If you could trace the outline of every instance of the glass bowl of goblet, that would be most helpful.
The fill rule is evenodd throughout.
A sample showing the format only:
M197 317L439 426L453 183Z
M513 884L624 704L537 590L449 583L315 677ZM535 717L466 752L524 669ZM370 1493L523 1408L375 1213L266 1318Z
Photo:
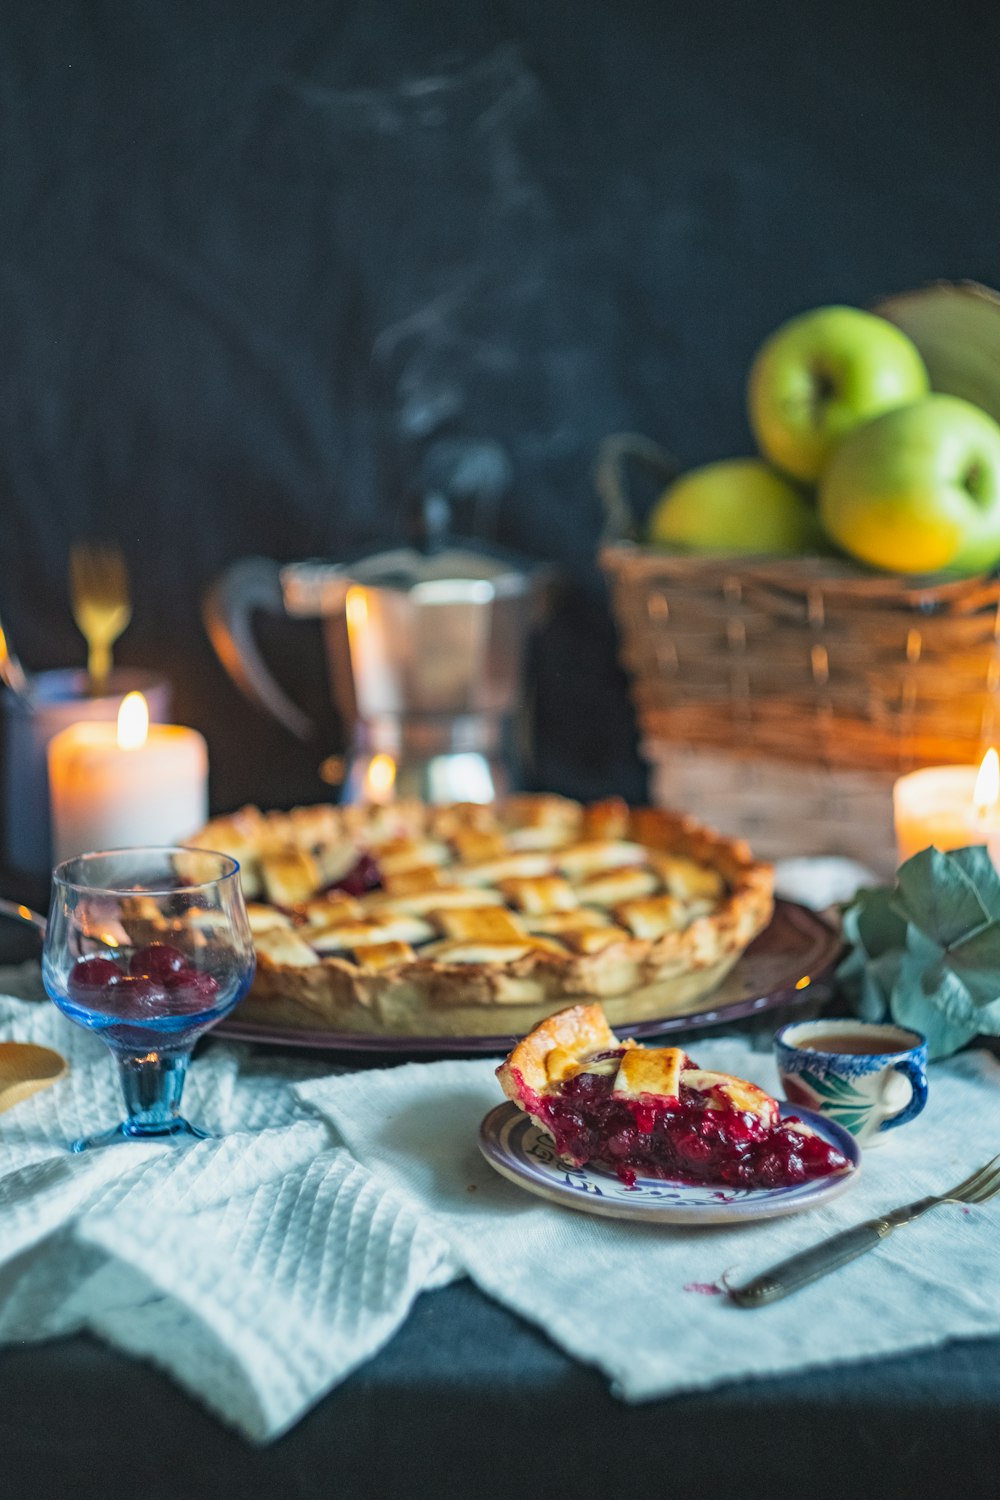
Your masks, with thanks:
M53 872L51 904L42 953L43 980L49 996L64 1015L99 1036L109 1047L117 1063L127 1118L98 1136L72 1142L75 1151L124 1140L185 1140L208 1134L181 1116L180 1105L190 1055L198 1038L233 1009L249 988L255 969L254 949L236 861L217 852L168 846L87 853L59 864Z

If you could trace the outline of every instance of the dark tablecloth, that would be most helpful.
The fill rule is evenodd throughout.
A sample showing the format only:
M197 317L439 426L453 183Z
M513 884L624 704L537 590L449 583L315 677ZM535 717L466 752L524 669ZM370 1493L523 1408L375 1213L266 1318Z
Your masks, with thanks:
M395 1339L279 1442L260 1451L221 1426L159 1373L83 1338L0 1353L0 1493L8 1500L116 1500L138 1496L150 1500L308 1500L429 1495L438 1500L577 1500L581 1497L738 1496L766 1500L889 1500L947 1494L974 1499L997 1496L1000 1449L1000 1340L966 1342L914 1356L738 1385L629 1408L614 1398L600 1374L566 1360L547 1339L463 1283L421 1298ZM594 1288L614 1318L615 1286Z

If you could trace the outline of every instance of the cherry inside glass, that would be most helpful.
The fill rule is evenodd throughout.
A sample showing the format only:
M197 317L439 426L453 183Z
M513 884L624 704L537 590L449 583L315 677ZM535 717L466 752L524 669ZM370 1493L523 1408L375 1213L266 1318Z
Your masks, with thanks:
M213 851L168 847L96 852L63 862L53 873L52 898L42 957L43 978L48 996L67 1017L101 1037L116 1058L127 1118L101 1135L72 1142L75 1152L121 1140L203 1138L207 1133L180 1115L180 1104L191 1050L200 1036L231 1011L247 991L255 969L254 949L235 860Z

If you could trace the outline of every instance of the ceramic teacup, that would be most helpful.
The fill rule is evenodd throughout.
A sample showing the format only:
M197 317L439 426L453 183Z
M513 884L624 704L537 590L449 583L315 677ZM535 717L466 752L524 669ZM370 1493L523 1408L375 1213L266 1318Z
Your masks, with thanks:
M910 1122L923 1110L927 1097L927 1041L921 1034L893 1024L870 1023L852 1019L820 1020L792 1023L781 1028L774 1038L775 1057L786 1098L843 1126L867 1148L883 1140L885 1132Z

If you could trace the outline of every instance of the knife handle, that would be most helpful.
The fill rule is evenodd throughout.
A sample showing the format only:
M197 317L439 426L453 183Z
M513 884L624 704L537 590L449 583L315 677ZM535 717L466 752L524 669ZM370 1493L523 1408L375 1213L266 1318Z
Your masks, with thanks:
M781 1299L875 1248L897 1225L886 1218L874 1218L839 1233L811 1248L788 1258L753 1279L744 1286L727 1288L731 1300L741 1306L750 1308L770 1304Z

